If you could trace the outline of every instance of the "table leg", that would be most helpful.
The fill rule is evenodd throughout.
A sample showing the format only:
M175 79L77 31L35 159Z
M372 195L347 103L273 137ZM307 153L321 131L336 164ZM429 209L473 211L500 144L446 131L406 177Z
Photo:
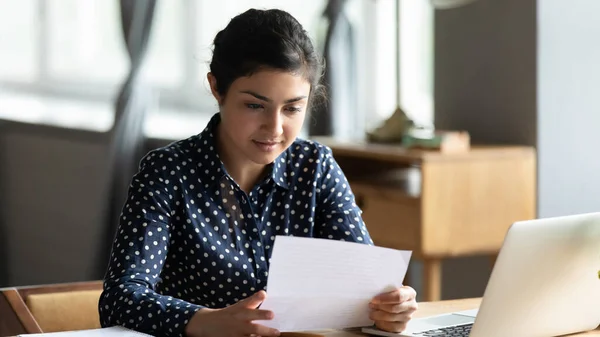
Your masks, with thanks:
M440 301L441 299L442 273L442 264L440 259L425 259L423 262L424 274L423 280L424 284L423 289L423 301Z

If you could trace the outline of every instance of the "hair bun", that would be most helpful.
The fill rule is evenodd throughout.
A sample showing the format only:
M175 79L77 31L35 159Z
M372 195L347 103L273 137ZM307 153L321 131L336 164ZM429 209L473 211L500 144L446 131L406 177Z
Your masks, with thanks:
M210 69L216 80L216 89L219 94L225 96L231 83L237 78L251 74L262 68L269 68L303 74L311 85L311 98L316 91L320 91L321 61L307 33L299 22L291 15L283 10L275 9L265 10L251 9L231 19L227 26L216 34L213 41L214 47Z
M213 43L216 46L220 46L222 42L224 33L224 30L222 30L218 32L215 37Z

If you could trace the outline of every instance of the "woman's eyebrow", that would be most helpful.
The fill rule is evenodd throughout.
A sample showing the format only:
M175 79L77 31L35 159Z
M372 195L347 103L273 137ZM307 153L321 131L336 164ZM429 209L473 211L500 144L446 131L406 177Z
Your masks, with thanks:
M251 95L260 100L271 103L272 99L269 98L252 91L246 90L242 91L239 92ZM283 103L287 103L285 104L296 102L307 98L307 96L300 96L287 100Z

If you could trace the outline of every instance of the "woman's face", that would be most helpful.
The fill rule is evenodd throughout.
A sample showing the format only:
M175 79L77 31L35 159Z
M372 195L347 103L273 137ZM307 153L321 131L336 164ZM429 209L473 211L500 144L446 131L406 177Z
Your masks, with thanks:
M262 70L249 76L236 79L231 85L225 97L220 96L216 90L216 80L210 73L208 77L212 92L220 105L221 121L219 128L219 139L230 154L235 153L245 159L257 164L266 165L271 163L292 144L300 132L305 118L310 89L310 83L301 76L291 73L273 70Z

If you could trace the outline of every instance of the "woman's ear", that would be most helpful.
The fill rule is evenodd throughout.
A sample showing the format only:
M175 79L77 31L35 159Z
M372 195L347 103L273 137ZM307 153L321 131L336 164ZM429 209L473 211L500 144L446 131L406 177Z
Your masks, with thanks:
M210 86L211 92L213 96L217 101L220 107L222 104L222 96L218 93L217 86L217 81L214 75L210 72L208 72L207 77Z

